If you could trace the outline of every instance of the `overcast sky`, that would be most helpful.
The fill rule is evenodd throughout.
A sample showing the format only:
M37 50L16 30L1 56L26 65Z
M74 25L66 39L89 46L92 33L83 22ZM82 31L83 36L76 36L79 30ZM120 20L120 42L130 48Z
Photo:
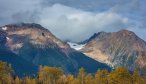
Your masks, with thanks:
M102 31L111 32L118 31L122 29L126 29L130 30L134 32L140 37L146 41L146 24L145 26L146 20L146 9L145 4L146 6L146 0L22 0L0 0L0 26L7 24L23 22L30 23L37 23L47 28L54 34L58 37L63 40L69 40L77 42L82 41L88 38L95 33Z

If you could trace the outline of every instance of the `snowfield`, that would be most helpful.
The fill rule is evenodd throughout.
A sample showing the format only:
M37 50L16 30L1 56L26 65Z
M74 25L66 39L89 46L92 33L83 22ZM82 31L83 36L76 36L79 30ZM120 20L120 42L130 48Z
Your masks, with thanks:
M2 27L2 30L7 30L7 27Z
M80 50L87 44L79 44L70 42L66 42L70 45L70 47L76 50Z

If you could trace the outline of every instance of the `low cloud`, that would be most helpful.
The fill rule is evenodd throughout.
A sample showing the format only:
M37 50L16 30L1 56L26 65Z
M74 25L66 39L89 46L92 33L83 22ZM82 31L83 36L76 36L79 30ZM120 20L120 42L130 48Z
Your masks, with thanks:
M80 0L77 2L73 0L67 0L69 1L61 0L27 0L23 1L17 0L9 1L11 0L1 0L0 3L0 24L1 26L6 24L24 22L29 22L38 23L47 28L54 34L58 37L63 40L69 40L77 42L82 41L89 38L92 35L97 32L102 31L110 32L117 31L123 29L127 29L133 31L139 36L145 40L146 40L144 34L146 30L145 27L146 18L145 13L146 15L145 8L145 1L135 0L129 1L131 0L108 0L107 2L102 0L94 0L91 2L86 6L84 6L88 3L84 0Z
M37 11L40 7L41 0L23 0L25 1L17 0L0 0L0 25L3 25L12 23L23 22L27 21L32 22L33 20L31 19L34 19L30 16L36 17L37 16L37 12L35 15L34 12L35 11ZM27 20L28 19L30 20Z
M119 30L123 28L127 28L128 24L128 18L124 17L112 12L106 12L96 13L84 11L73 8L58 4L56 4L52 6L44 9L40 15L40 21L39 23L43 25L53 32L54 32L55 35L57 35L57 37L64 39L62 40L66 40L79 41L84 40L88 38L94 33L96 33L100 31L115 31Z

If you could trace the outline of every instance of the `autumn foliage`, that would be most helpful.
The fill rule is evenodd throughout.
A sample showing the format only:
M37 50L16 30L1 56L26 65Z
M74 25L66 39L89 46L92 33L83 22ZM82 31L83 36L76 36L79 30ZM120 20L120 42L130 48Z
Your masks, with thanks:
M138 69L135 69L134 73L133 71L132 73L127 70L127 68L121 67L118 68L110 72L109 72L106 70L99 70L94 74L86 73L86 72L83 67L80 69L78 74L77 75L67 74L67 73L65 74L63 70L60 68L44 66L40 66L39 69L38 76L36 77L25 77L21 78L13 75L13 71L11 67L12 66L6 63L0 61L0 84L146 84L146 76L142 75L140 75Z

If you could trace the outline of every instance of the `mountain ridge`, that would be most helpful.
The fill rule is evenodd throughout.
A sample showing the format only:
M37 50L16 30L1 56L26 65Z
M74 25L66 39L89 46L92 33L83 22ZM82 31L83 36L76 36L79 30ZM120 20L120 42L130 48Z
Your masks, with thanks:
M32 63L34 66L45 65L55 67L60 67L64 69L66 73L74 73L78 72L78 69L82 67L86 69L88 73L89 72L94 73L99 69L106 69L110 70L110 67L103 63L98 62L86 56L80 52L70 48L69 44L60 40L47 29L43 28L41 25L33 23L24 23L20 24L13 24L7 25L0 27L0 31L4 33L0 34L0 47L1 49L5 48L5 49L10 51L13 53L14 53L21 58L27 61ZM3 45L4 47L1 46ZM24 66L26 66L25 64ZM40 28L37 28L38 27ZM1 57L1 54L0 56ZM88 64L89 63L91 64Z
M131 70L134 70L134 68L138 68L143 72L145 72L146 64L146 45L145 41L138 37L134 32L127 30L124 29L117 32L110 33L106 33L106 34L102 36L102 35L103 34L94 36L94 38L90 37L93 38L87 43L86 44L84 48L80 50L83 52L83 53L92 58L101 62L106 63L114 67L122 66L127 67Z

